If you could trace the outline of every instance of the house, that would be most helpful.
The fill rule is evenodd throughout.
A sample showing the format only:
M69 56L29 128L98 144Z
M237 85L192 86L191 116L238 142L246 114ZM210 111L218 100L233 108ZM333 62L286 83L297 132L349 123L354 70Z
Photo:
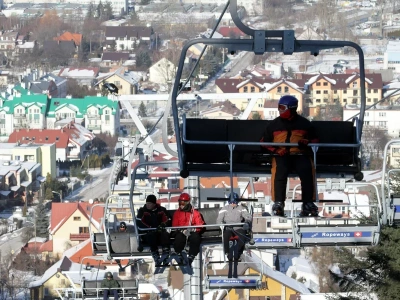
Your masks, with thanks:
M76 33L72 33L67 31L65 32L59 36L54 38L55 41L73 41L76 46L79 48L82 42L82 34Z
M282 63L273 61L265 61L265 70L268 71L269 71L271 77L277 79L281 78L284 72L283 71L283 67Z
M113 83L119 88L118 94L122 95L126 95L137 94L139 89L139 83L144 79L142 77L146 75L141 72L127 71L125 67L120 67L114 72L103 78L96 83L100 85L104 82Z
M104 207L97 207L91 213L92 205L87 202L61 203L56 203L52 202L52 211L50 223L50 233L52 238L51 240L53 244L53 256L61 254L66 250L88 239L89 239L89 225L91 228L92 232L99 232L103 215L104 217Z
M0 175L0 201L4 205L9 205L8 201L11 201L15 199L28 203L32 202L35 193L40 190L42 181L44 178L42 175L41 165L38 163L27 161L22 162L17 160L13 161L7 160L1 160Z
M43 50L47 53L52 53L56 54L61 55L66 58L72 58L73 54L77 51L77 46L73 40L66 41L62 40L63 41L44 41L42 46Z
M16 31L10 30L12 31L7 31L1 30L0 33L0 51L2 52L9 51L14 52L17 42L18 32Z
M265 120L272 120L279 116L278 111L278 100L265 100L264 107L264 111L263 115Z
M21 84L14 87L14 89L20 93L40 94L48 94L52 97L65 98L67 94L67 79L51 74L45 74L41 76L39 70L33 70L21 78ZM24 88L25 92L21 90Z
M229 100L226 100L226 101L214 104L211 107L204 111L200 112L200 114L201 118L222 119L238 119L241 113L240 109L237 108L236 105L232 104Z
M9 143L19 142L22 144L27 144L33 142L48 144L56 144L56 161L80 160L83 159L91 148L91 143L94 138L94 134L80 124L79 124L72 121L60 128L62 129L17 129L9 136Z
M73 291L70 286L74 285L78 289L81 283L81 276L79 275L82 270L81 264L73 262L69 257L73 254L69 252L64 253L61 259L54 264L37 280L32 281L29 285L30 291L30 299L38 300L41 299L53 299L59 297L60 294L56 291L57 288L64 296L66 291ZM86 272L85 275L88 280L96 280L96 276L103 278L108 270L98 270L95 272Z
M62 68L58 74L59 77L69 79L73 79L77 81L77 83L81 86L85 86L89 89L93 87L95 85L97 76L99 75L100 68L96 67L77 68L71 67L65 67L67 68Z
M175 80L176 71L176 67L172 62L165 58L162 58L151 66L149 69L149 81L154 83L163 84L169 84L174 80Z
M19 44L16 45L15 51L15 55L18 56L22 54L28 53L32 53L34 49L37 44L36 41L24 41L23 43Z
M130 54L126 52L105 52L102 54L101 65L102 66L107 67L116 66L120 66L124 64L126 62L130 60Z
M71 98L55 98L45 95L33 95L25 93L23 88L21 92L11 88L12 95L6 100L0 98L0 126L1 134L0 138L4 138L9 135L16 129L22 129L26 128L37 129L56 129L56 122L64 119L75 120L76 123L84 124L86 128L94 133L108 132L112 135L116 134L120 127L120 109L118 101L115 101L106 97L96 96L75 99Z
M129 51L134 50L141 41L146 41L150 43L151 36L153 32L152 27L142 26L106 26L105 33L105 50L125 51Z
M21 140L25 138L21 135L15 134L16 142L0 143L0 159L7 161L16 161L23 162L27 161L32 163L36 163L41 165L41 173L37 173L35 178L33 178L33 181L38 180L42 182L43 178L48 174L50 174L52 178L56 178L56 149L55 144L48 144L35 142L31 141L25 144L21 143ZM40 177L42 173L44 175ZM35 183L36 186L39 183Z

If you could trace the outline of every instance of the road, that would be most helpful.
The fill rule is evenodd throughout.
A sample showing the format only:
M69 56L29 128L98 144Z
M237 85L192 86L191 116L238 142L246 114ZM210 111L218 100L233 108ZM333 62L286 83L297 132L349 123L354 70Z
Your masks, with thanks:
M18 254L20 250L25 244L22 237L24 231L28 229L29 228L22 228L18 230L11 233L8 233L0 236L0 262L3 261L3 262L8 261L6 260L11 261L10 256L14 256Z
M74 201L87 201L90 199L99 198L99 199L106 196L108 192L108 185L110 174L111 174L112 166L105 169L99 174L93 175L93 181L80 188L79 193L67 197L63 200ZM89 173L90 175L90 170Z

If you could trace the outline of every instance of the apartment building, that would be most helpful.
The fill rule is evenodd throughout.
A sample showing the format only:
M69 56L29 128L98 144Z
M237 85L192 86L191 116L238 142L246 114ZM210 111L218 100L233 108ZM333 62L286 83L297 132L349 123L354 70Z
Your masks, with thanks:
M7 140L8 136L16 129L55 129L57 121L67 120L82 124L90 131L96 134L103 132L107 132L113 135L119 130L120 124L120 109L118 101L100 96L90 96L83 98L52 98L46 95L39 95L19 94L12 91L12 95L5 99L0 98L0 139Z

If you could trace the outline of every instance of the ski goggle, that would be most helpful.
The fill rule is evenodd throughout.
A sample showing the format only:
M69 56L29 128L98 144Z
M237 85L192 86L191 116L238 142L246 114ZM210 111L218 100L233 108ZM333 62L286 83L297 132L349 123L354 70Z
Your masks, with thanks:
M278 110L281 112L282 112L286 111L289 107L287 105L283 104L279 104L278 106Z
M189 203L189 201L179 200L178 202L180 206L183 205L187 205L185 204Z

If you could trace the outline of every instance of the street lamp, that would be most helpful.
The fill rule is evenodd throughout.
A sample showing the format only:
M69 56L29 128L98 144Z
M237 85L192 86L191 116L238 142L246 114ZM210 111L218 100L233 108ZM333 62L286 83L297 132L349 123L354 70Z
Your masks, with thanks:
M51 191L53 192L51 193L58 194L60 198L60 202L62 203L63 202L62 199L62 190L60 190L60 193L55 191Z

